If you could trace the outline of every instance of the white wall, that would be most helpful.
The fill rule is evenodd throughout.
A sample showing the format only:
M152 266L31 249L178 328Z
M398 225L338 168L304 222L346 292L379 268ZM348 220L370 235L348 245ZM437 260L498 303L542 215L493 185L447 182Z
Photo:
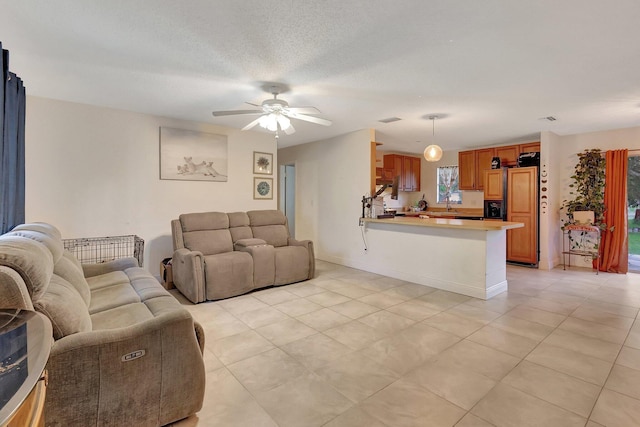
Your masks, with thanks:
M278 152L278 165L295 164L296 178L295 235L298 240L309 239L314 242L316 258L350 266L359 265L364 253L361 232L357 222L361 212L361 197L370 191L370 149L371 135L368 129L354 132L330 139L281 149Z
M274 163L277 162L277 143L272 135L255 132L247 132L201 123L178 120L86 105L28 96L26 118L26 220L50 222L59 228L65 238L107 236L136 234L145 239L145 268L157 276L161 259L172 256L170 220L182 213L206 211L242 211L254 209L276 209L276 200L253 200L253 151L274 153ZM162 126L228 135L228 182L171 181L159 179L159 129ZM274 166L274 196L277 192L277 168Z
M540 255L539 268L547 270L551 269L562 262L560 257L562 249L561 243L560 216L561 195L563 186L569 184L564 182L565 175L561 170L561 160L556 152L561 143L561 137L551 132L546 131L541 133L540 183L540 204L539 208L540 218Z

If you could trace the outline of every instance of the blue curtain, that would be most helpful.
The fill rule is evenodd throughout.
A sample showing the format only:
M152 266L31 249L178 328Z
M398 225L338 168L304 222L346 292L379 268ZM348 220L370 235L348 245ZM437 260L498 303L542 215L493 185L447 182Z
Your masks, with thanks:
M25 103L26 99L25 90L22 80L9 71L9 52L3 49L0 41L0 49L2 53L0 60L0 69L2 70L0 86L0 152L1 156L0 163L0 233L5 233L17 225L23 223L25 219Z

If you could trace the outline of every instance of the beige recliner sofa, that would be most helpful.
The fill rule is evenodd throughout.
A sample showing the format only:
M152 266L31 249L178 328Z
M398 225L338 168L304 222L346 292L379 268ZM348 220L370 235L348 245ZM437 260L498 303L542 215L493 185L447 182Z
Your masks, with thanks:
M255 289L275 285L282 285L312 279L315 273L315 262L313 245L310 240L299 241L291 238L288 229L286 216L280 210L253 210L255 211L229 213L213 212L182 214L179 219L171 221L174 251L172 263L173 280L176 287L190 300L195 303L226 298L243 294Z
M60 232L48 223L22 224L0 237L0 308L35 310L47 316L52 323L54 340L47 366L48 384L44 410L46 426L156 426L168 424L193 414L201 408L204 396L205 372L202 354L204 339L202 329L192 318L190 314L151 274L139 267L135 258L125 258L102 264L83 265L69 252L64 250Z

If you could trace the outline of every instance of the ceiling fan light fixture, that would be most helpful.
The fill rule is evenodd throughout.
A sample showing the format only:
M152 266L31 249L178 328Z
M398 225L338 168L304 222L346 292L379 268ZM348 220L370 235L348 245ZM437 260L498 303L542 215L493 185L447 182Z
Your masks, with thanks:
M277 134L281 130L290 135L296 132L292 123L292 119L308 122L325 126L329 126L333 123L329 120L314 116L320 112L316 107L290 107L286 101L277 98L278 95L287 89L286 85L273 85L270 90L274 98L265 100L260 105L249 102L246 103L255 107L260 107L260 109L244 110L218 111L212 111L213 117L240 115L257 115L259 116L241 129L244 130L249 130L258 125L261 127Z
M267 129L270 131L277 131L278 129L278 125L277 116L272 113L267 116Z
M284 130L288 129L291 125L291 122L289 118L281 114L278 114L277 119L278 124L279 124L281 129Z

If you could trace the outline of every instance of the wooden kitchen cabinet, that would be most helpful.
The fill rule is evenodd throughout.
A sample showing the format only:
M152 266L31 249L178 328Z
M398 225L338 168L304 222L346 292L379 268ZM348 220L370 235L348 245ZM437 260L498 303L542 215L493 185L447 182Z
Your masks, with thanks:
M395 154L387 154L383 156L383 170L390 171L393 177L400 176L399 189L402 190L403 188L403 174L402 170L403 164L403 156Z
M413 178L411 158L407 156L402 156L402 169L401 184L400 189L404 191L412 191L413 185Z
M495 148L488 148L476 150L476 171L475 190L483 190L484 186L484 171L492 168L491 167L492 160L495 155Z
M530 142L532 143L523 144L519 145L520 153L533 152L540 152L540 142Z
M517 166L518 162L518 158L521 153L534 152L540 152L540 142L532 142L523 144L495 147L495 155L501 159L501 166Z
M504 173L503 169L492 169L484 171L484 200L503 200L503 192L504 184L503 179Z
M399 187L399 191L420 191L421 159L416 157L400 155L398 154L388 154L383 157L383 171L391 171L393 177L400 176Z
M484 179L483 170L491 168L491 161L495 154L494 148L489 148L480 150L464 151L458 152L459 180L459 190L481 190L484 188L483 179Z
M520 168L511 168L507 170L507 221L520 222L525 224L523 228L507 230L507 261L511 261L534 265L538 264L538 186L537 167L524 167Z
M421 191L421 158L417 157L411 157L412 179L413 179L412 184L412 191Z
M500 157L501 162L501 166L516 166L517 164L518 157L520 153L520 147L517 145L510 146L506 146L500 147L495 147L496 157Z
M459 180L459 190L475 190L476 170L476 154L474 150L470 151L460 151L458 154Z

